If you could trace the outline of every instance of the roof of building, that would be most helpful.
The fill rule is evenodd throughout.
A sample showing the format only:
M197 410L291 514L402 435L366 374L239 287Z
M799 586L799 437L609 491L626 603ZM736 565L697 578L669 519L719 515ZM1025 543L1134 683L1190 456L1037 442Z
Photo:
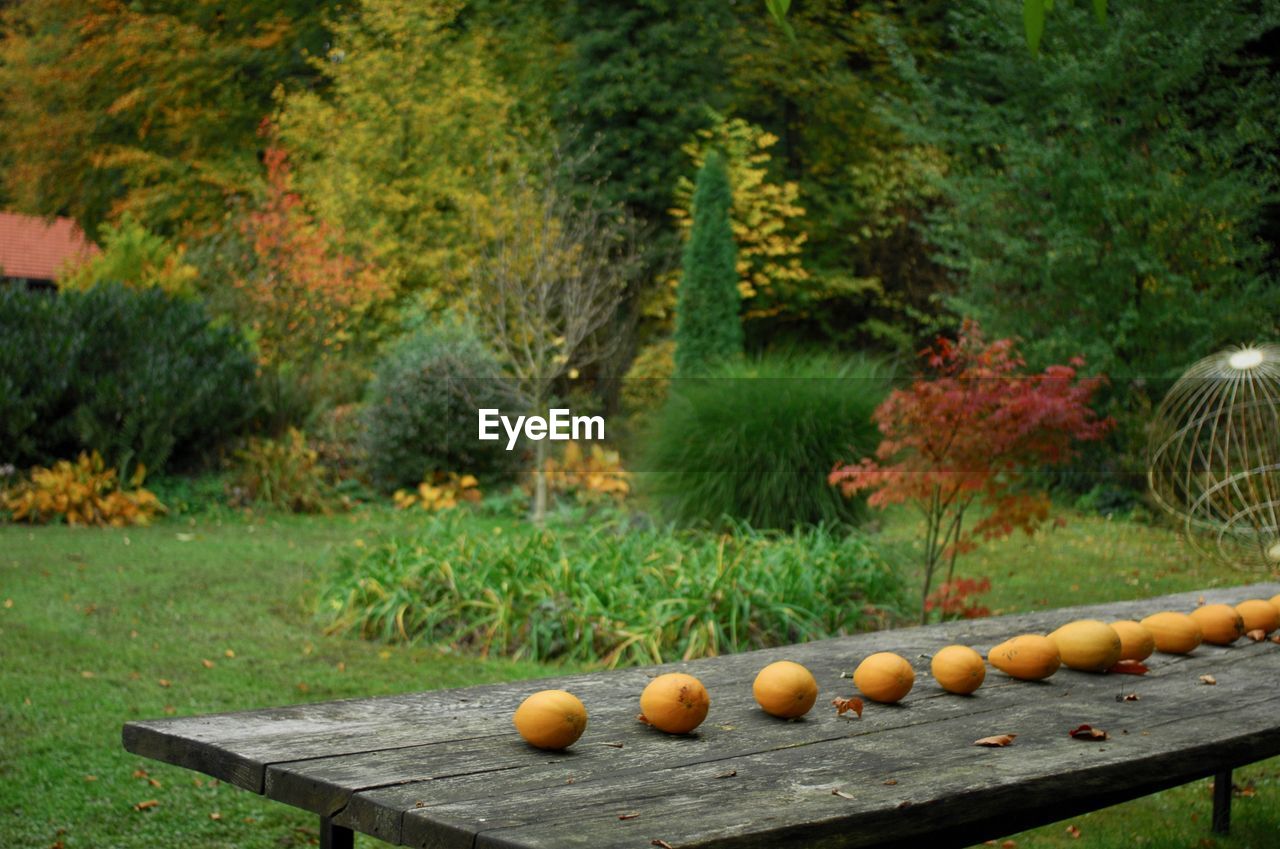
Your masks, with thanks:
M36 280L54 280L65 266L88 259L99 251L95 246L86 240L83 233L72 219L59 217L51 221L37 217L0 211L0 277L24 278Z

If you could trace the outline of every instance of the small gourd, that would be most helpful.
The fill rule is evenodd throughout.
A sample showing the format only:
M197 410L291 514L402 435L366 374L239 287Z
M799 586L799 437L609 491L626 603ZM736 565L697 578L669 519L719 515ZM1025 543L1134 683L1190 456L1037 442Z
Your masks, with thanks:
M1180 612L1166 611L1147 616L1140 623L1151 632L1157 650L1163 653L1174 654L1188 654L1201 644L1203 636L1199 625L1191 616Z
M1243 619L1233 606L1222 604L1207 604L1193 610L1190 615L1201 628L1203 642L1215 645L1226 646L1237 641L1244 634Z
M1109 623L1116 632L1121 640L1121 651L1120 660L1140 662L1149 657L1155 651L1155 641L1151 632L1143 625L1138 622L1130 620L1122 620Z
M696 677L683 673L666 673L655 678L645 687L640 698L641 713L639 719L660 730L672 734L684 734L693 731L706 718L710 702L708 691Z
M1061 658L1057 647L1053 641L1041 635L1028 634L1015 637L992 648L988 654L988 660L995 667L1009 676L1023 680L1042 680L1054 674L1061 665Z
M950 645L934 654L931 663L931 672L941 688L953 694L969 695L978 689L985 679L986 665L980 654L970 647L961 645Z
M765 712L777 717L791 719L803 716L813 707L818 695L818 686L814 677L806 667L795 662L783 660L768 665L759 672L753 683L753 696Z
M1079 620L1062 626L1048 636L1058 648L1062 664L1079 671L1102 672L1113 667L1122 655L1122 641L1119 635L1111 626L1096 620Z
M854 683L858 690L870 700L885 703L897 703L909 693L914 683L914 671L908 661L899 655L889 652L879 652L866 657L854 671Z
M579 738L585 729L588 718L585 706L575 695L563 690L543 690L527 697L517 709L513 717L514 724L521 737L532 746L548 750L561 750L567 748Z
M1268 634L1280 628L1280 610L1266 600L1260 599L1251 599L1236 605L1236 610L1240 615L1243 621L1245 633L1260 630Z

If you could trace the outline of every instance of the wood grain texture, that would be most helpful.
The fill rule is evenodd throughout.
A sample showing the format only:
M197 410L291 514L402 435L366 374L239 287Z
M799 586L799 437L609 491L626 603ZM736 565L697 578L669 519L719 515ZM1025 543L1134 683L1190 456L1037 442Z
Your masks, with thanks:
M1278 583L874 633L685 663L499 685L127 724L124 745L134 753L193 768L393 843L442 849L493 847L643 847L658 839L680 847L828 846L869 847L962 845L1090 810L1280 753L1280 688L1257 683L1280 681L1280 645L1241 643L1231 648L1203 646L1190 656L1155 655L1147 676L1095 675L1064 670L1042 683L1018 682L990 669L986 684L971 698L944 694L928 676L928 655L956 641L984 651L1016 633L1045 633L1076 618L1139 618L1162 609L1191 610L1200 600L1231 603L1280 593ZM581 697L591 714L586 734L566 753L544 753L523 745L511 725L510 715L526 694L549 687L567 688ZM675 668L701 677L713 697L709 720L692 735L670 738L635 721L639 694L650 677ZM879 650L895 650L911 660L918 676L914 690L898 707L869 704L861 720L836 716L829 699L854 694L849 674L862 657ZM802 721L788 723L764 715L751 699L751 682L760 667L786 657L811 668L821 689L817 707ZM1066 731L1083 723L1105 728L1112 739L1097 744L1071 740ZM1020 735L1008 749L975 749L972 740L1001 732ZM1219 681L1215 687L1198 682L1208 672ZM1132 691L1139 701L1117 700Z

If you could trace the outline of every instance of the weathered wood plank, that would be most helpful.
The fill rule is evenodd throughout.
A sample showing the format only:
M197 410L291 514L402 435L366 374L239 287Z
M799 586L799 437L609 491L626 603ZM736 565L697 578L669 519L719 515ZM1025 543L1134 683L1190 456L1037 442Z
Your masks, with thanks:
M967 809L980 814L979 791L989 780L989 764L997 762L1019 781L1034 779L1044 782L1046 794L1068 798L1091 789L1078 770L1105 766L1103 787L1119 793L1130 787L1142 788L1151 775L1184 780L1205 774L1214 758L1230 756L1248 761L1280 753L1280 730L1275 723L1276 695L1256 690L1258 675L1280 675L1280 653L1275 646L1256 646L1214 666L1192 667L1162 682L1137 679L1131 687L1145 695L1139 702L1116 702L1111 677L1076 675L1069 692L1019 684L1042 695L1019 700L991 713L967 713L926 724L877 729L861 735L663 769L626 771L524 793L507 784L495 787L488 797L411 809L405 816L403 838L407 844L435 847L470 845L468 835L479 834L483 846L491 829L519 829L510 845L552 845L555 840L535 841L530 836L572 824L584 842L557 845L609 846L619 815L631 807L651 821L692 823L708 828L721 813L738 827L754 832L757 822L742 823L743 814L777 808L780 827L803 825L830 808L831 789L851 790L858 798L845 801L841 816L875 814L903 803L936 803L955 793L968 796ZM1101 745L1070 740L1066 730L1085 722L1108 729L1115 738ZM971 747L976 738L1006 731L1021 734L1014 746L999 751ZM1216 668L1217 688L1198 684L1202 668ZM676 828L673 845L703 845ZM703 813L696 817L682 807L691 794ZM804 793L797 793L796 776L803 776ZM1189 716L1186 705L1193 700L1196 712ZM714 779L728 772L736 773L732 778Z
M1054 693L1055 710L1076 704L1079 697L1097 700L1114 679L1063 672L1038 688L991 673L987 685L972 700L943 696L926 680L927 654L953 641L984 649L1016 633L1047 631L1071 619L1139 617L1161 609L1191 609L1199 599L1230 602L1280 593L1280 584L1259 585L861 635L688 663L479 687L199 717L131 723L124 730L128 750L202 771L388 840L423 845L471 845L477 834L508 835L493 840L520 840L535 824L512 818L498 829L484 811L500 814L508 802L544 814L561 810L548 801L590 792L636 792L639 798L664 799L650 791L655 777L750 758L795 758L797 769L816 753L844 751L842 745L877 750L882 739L910 751L903 735L919 736L918 725L967 730L993 713L1017 711L1021 702L1038 704ZM823 688L822 699L852 692L852 682L839 678L869 652L885 649L897 650L912 659L921 680L902 708L871 710L859 724L817 712L804 723L779 724L760 714L750 698L750 683L760 666L786 656L811 667ZM713 700L711 716L695 738L674 741L634 723L638 694L651 676L670 668L686 668L707 682ZM574 690L584 699L593 717L587 733L571 752L559 756L536 752L520 743L509 723L512 710L528 692L552 686ZM1180 703L1178 694L1164 689L1199 669L1241 662L1257 646L1227 649L1204 647L1188 658L1156 656L1151 674L1130 685L1144 693L1143 706ZM691 835L690 839L733 842L737 833L725 825L717 836ZM1280 666L1265 673L1280 677ZM623 741L621 750L605 745Z

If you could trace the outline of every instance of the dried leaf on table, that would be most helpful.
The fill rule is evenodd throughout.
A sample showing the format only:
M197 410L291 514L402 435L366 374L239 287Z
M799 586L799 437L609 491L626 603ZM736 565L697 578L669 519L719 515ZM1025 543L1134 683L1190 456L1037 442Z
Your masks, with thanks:
M1140 675L1145 675L1150 669L1140 662L1132 660L1120 660L1108 670L1113 673Z
M1069 734L1073 739L1089 741L1104 741L1109 739L1109 735L1105 730L1093 727L1087 724L1083 724L1077 728L1070 731Z
M853 711L860 719L862 715L864 706L862 701L859 697L844 698L838 697L833 699L832 703L837 709L838 715L842 715L848 711Z
M1017 734L1002 734L982 738L974 741L973 745L984 747L1005 747L1011 744L1017 736Z

